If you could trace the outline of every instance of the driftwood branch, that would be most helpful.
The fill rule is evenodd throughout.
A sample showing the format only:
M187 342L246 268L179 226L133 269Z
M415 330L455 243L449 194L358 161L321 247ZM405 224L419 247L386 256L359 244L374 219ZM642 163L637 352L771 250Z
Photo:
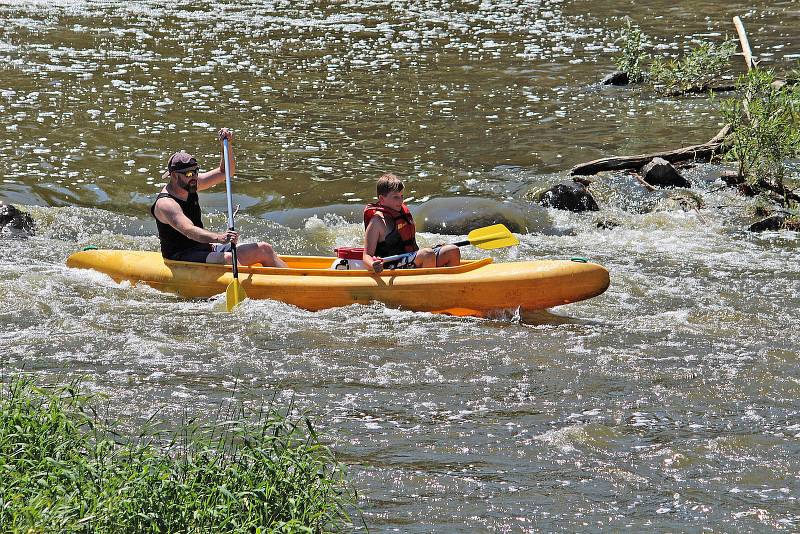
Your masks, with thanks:
M664 159L671 163L690 161L709 161L713 156L724 152L725 148L723 144L726 137L730 131L730 125L725 125L713 138L706 143L686 147L671 151L629 156L615 156L603 158L578 165L572 168L571 175L593 175L603 171L623 170L632 169L638 170L654 158L659 157Z

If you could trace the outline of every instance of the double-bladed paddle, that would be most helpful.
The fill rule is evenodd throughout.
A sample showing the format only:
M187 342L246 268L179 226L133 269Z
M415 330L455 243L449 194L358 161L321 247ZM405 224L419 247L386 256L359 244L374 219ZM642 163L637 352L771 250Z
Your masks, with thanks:
M474 230L469 233L466 239L452 244L459 247L468 245L472 245L485 250L500 248L518 245L519 241L504 224L497 224L491 226L479 228ZM383 262L388 262L395 261L414 254L414 252L407 253L383 258Z
M226 289L226 307L229 312L237 305L247 298L246 294L238 279L238 265L236 247L236 243L231 243L232 259L233 279ZM224 160L224 166L226 178L226 187L228 214L228 226L229 230L234 230L234 219L232 203L231 182L231 177L229 161L229 149L228 138L223 138Z

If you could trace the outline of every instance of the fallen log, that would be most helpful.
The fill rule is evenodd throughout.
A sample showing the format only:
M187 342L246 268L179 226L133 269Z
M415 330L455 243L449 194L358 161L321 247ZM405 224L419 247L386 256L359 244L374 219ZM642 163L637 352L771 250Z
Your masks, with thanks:
M666 160L671 163L690 161L695 162L707 162L714 156L725 152L724 140L730 131L730 125L726 125L710 140L705 144L694 145L670 151L630 156L614 156L595 160L577 165L571 169L570 175L593 175L603 171L624 170L634 169L638 170L653 159L658 157Z

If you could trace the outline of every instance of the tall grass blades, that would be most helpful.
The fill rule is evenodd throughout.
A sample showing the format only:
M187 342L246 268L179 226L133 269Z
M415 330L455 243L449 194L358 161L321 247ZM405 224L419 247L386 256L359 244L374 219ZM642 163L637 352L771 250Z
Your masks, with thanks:
M0 404L0 523L4 532L87 532L112 533L169 532L324 532L341 530L351 523L347 511L356 497L345 480L343 469L319 441L308 419L290 420L273 411L252 421L243 411L227 422L175 432L169 445L156 446L154 436L141 436L139 440L120 440L108 429L101 429L96 417L89 415L94 398L80 395L74 386L47 392L17 377L1 387Z

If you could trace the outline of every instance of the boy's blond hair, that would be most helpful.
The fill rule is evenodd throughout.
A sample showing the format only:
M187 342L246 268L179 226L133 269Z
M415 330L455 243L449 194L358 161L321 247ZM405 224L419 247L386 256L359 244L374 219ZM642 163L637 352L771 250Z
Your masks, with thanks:
M395 175L390 173L386 173L379 178L376 185L376 189L378 197L387 195L391 192L401 192L404 188L403 182Z

